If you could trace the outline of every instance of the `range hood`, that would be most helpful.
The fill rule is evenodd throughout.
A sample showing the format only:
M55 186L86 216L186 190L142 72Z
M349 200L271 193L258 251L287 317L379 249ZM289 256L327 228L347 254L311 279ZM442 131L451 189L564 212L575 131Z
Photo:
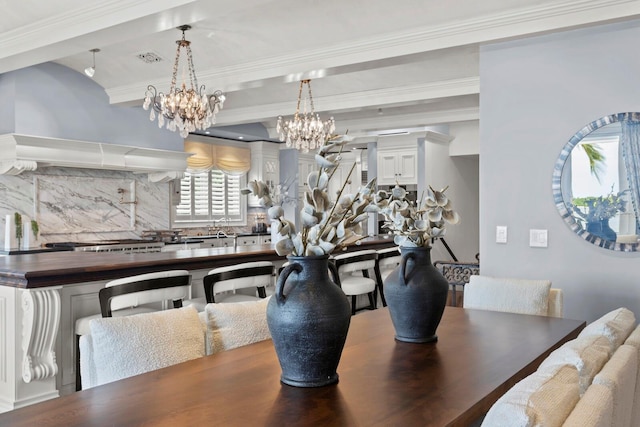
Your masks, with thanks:
M104 143L62 139L16 134L5 134L0 136L0 174L11 175L17 175L25 171L33 171L40 167L50 166L127 171L149 174L149 180L155 182L165 182L175 179L182 178L187 166L186 160L192 154L184 152L136 147Z

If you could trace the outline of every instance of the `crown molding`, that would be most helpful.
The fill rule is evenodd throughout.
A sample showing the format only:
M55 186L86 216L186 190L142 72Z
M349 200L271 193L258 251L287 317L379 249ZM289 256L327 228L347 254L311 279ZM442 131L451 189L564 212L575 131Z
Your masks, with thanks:
M317 112L330 111L337 113L341 110L366 107L370 107L373 99L376 105L417 101L427 101L433 99L474 94L478 94L480 89L479 77L464 78L397 87L387 88L328 96L314 97L314 103ZM223 114L219 114L216 118L216 125L229 125L261 121L268 117L275 118L290 110L293 115L292 101L285 102L232 109L225 109Z
M234 87L238 87L245 83L303 73L316 69L324 69L364 62L464 45L495 41L595 23L640 15L640 3L636 0L567 0L516 11L511 11L453 23L444 23L438 27L414 28L404 31L316 49L310 49L289 54L270 57L236 65L208 70L198 70L198 80L208 87L214 87L226 91L224 82L235 81ZM140 88L150 84L161 87L166 84L166 80L138 82L132 84L108 88L106 90L112 104L124 103L141 100Z
M86 2L83 7L66 10L46 18L10 31L4 32L0 38L0 59L38 49L48 45L69 41L77 37L115 26L174 8L197 2L197 0L108 0L97 2ZM84 50L83 48L77 47L75 49Z

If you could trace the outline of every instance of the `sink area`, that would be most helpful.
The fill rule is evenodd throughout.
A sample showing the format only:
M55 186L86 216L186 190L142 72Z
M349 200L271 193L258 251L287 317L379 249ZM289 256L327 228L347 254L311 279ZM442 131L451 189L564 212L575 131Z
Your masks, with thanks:
M196 236L189 236L184 238L184 240L189 240L189 239L193 240L202 239L206 239L227 238L234 238L238 237L234 234L227 234L223 232L218 232L220 233L212 235Z

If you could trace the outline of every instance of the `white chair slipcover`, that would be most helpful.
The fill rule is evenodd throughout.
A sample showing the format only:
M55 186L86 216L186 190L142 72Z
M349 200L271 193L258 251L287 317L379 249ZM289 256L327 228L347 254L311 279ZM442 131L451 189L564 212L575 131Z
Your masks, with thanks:
M119 317L93 319L90 323L90 334L80 336L82 385L83 389L89 388L179 363L205 355L205 336L203 326L194 307L185 307L176 309Z

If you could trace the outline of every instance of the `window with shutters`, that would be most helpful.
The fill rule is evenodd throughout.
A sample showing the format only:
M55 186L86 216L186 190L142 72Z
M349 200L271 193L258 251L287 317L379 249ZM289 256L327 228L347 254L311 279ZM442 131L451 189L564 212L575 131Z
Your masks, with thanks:
M224 221L234 225L245 225L246 197L242 196L240 191L246 184L246 176L227 175L218 170L205 171L207 172L193 173L186 172L180 183L180 202L176 207L174 224L186 225L186 223L210 223L214 221Z

